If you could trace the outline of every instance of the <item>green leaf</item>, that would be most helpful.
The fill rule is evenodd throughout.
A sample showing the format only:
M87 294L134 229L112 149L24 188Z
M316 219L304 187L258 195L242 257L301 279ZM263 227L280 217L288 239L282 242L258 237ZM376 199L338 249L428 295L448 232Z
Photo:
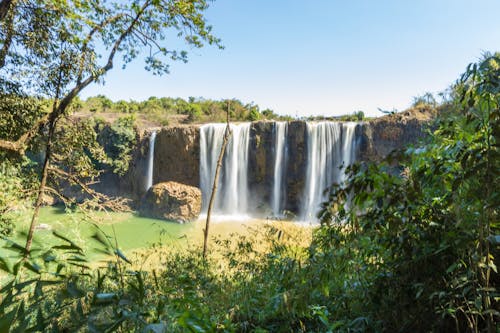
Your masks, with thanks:
M17 311L17 308L0 317L0 332L9 332L12 325L15 319Z
M118 300L118 295L115 293L97 293L99 294L95 294L94 300L96 304L103 305L112 303Z
M68 238L62 235L56 231L54 231L53 234L56 237L65 241L70 244L70 245L66 247L60 246L56 246L52 248L67 249L75 249L79 251L83 252L83 249L71 240Z
M123 260L128 263L131 264L131 263L126 257L120 249L116 249L115 252L116 255Z

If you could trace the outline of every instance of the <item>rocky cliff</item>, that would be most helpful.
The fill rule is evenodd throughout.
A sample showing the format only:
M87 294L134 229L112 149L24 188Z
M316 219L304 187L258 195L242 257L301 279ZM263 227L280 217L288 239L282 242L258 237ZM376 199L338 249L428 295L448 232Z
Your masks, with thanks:
M192 186L199 186L199 126L180 126L178 127L167 127L160 130L157 134L154 155L153 178L153 184L161 182L172 181Z
M425 135L425 131L434 115L429 109L415 109L383 117L360 123L356 128L357 160L374 161L380 160L393 150L416 142ZM199 186L200 136L199 126L186 126L166 127L157 130L154 156L153 183L172 181L193 186ZM258 208L264 211L268 210L274 175L274 157L275 127L272 121L253 122L250 129L248 169L249 192ZM286 184L285 209L292 212L297 212L302 198L307 164L307 144L306 121L293 121L288 123L287 140L287 156L284 166L286 170ZM131 194L137 200L145 194L145 179L150 130L138 136L138 142L128 174L120 182L120 189Z
M363 124L358 147L358 159L368 161L376 161L380 160L396 149L400 149L410 144L414 144L424 137L427 129L436 115L435 111L427 107L418 107L406 111L374 119Z

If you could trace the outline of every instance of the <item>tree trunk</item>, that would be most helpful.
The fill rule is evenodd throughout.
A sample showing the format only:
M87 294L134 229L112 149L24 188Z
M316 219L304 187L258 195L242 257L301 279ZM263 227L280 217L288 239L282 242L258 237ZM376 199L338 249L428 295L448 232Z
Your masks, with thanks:
M44 163L43 164L41 181L39 187L37 197L34 208L34 210L27 238L25 247L24 260L28 259L30 252L32 244L34 233L35 228L37 223L39 212L42 204L43 196L44 195L48 176L50 161L52 150L52 141L56 125L56 117L51 117L49 124L49 129L46 146Z
M227 144L231 135L231 132L229 120L229 102L228 104L226 126L225 132L221 149L218 159L215 172L214 180L207 213L206 224L204 231L203 255L203 259L206 259L209 230L211 213L213 206L217 189L218 180L220 171L222 164L223 158Z
M11 6L14 2L13 0L2 0L0 3L0 22L2 22L5 18L7 15Z

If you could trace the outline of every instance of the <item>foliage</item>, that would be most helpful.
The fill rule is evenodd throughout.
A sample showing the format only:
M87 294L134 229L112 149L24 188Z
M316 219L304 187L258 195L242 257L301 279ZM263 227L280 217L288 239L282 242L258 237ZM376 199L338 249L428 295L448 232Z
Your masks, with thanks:
M237 99L216 101L207 99L190 97L187 101L181 98L177 98L163 97L159 98L153 96L144 101L121 101L114 102L102 95L98 95L79 102L76 108L80 112L103 113L134 113L144 118L149 121L164 124L168 124L170 118L180 115L186 116L182 122L187 123L224 122L226 111L229 102L231 113L231 120L236 121L281 120L291 120L291 117L280 116L268 109L261 111L258 105L251 103L245 104Z
M126 64L141 55L142 46L150 47L151 52L144 56L146 68L156 74L169 72L165 59L187 61L187 52L168 47L165 43L168 31L174 31L186 44L197 48L202 47L204 43L220 45L220 41L211 34L211 27L207 25L203 13L209 7L205 0L188 1L133 1L125 3L120 1L95 2L85 1L71 1L67 2L30 0L26 3L14 1L7 16L0 26L0 38L3 42L4 68L8 74L18 74L21 85L46 94L53 98L56 86L58 96L64 96L74 86L87 85L88 78L94 81L111 68L115 54L122 56L123 63Z
M435 98L432 93L428 92L420 96L417 96L413 98L412 106L415 107L421 106L425 106L436 107L438 104Z
M12 160L4 157L0 163L0 234L10 234L14 228L12 219L7 214L13 210L21 210L28 204L28 200L33 198L34 191L38 183L33 168L33 163L26 158L19 160Z
M136 118L134 114L130 114L119 118L110 125L106 125L102 123L97 122L95 129L97 132L97 140L104 149L104 151L107 156L106 164L110 166L113 172L119 175L123 175L127 172L131 158L132 149L136 143L136 137L135 122Z
M384 329L411 331L447 330L468 331L491 330L500 315L495 309L498 305L498 294L495 286L498 278L494 255L498 253L498 244L492 242L500 232L498 209L500 205L498 193L500 162L497 142L500 116L500 59L496 56L489 56L479 64L471 65L457 85L458 95L462 97L456 102L460 112L448 114L439 121L427 144L417 149L409 149L397 158L403 167L401 175L387 166L371 164L354 166L350 171L351 179L346 188L334 191L323 212L323 222L329 226L333 217L332 209L337 208L341 219L347 222L352 239L367 238L367 243L354 242L355 249L371 260L365 266L378 273L371 281L367 313L383 323Z
M331 117L319 116L313 116L307 117L308 122L309 121L362 121L366 119L365 115L363 111L359 110L352 113L353 114L348 114L344 115Z
M0 92L0 138L5 139L18 139L21 135L25 133L26 129L31 128L44 113L47 107L45 102L35 98L23 96L11 93L5 94Z

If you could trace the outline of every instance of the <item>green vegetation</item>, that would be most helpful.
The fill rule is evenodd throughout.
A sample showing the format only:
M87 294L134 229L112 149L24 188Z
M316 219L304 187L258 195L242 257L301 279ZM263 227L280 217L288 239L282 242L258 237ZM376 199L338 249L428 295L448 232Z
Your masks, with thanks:
M343 186L334 186L321 214L322 226L314 230L311 244L304 243L304 232L278 226L267 226L247 235L216 239L214 247L206 260L201 259L201 248L173 253L160 247L156 251L160 264L153 270L139 270L109 237L93 237L103 251L114 257L106 268L89 269L85 252L77 241L57 233L45 237L54 237L43 250L33 251L22 275L18 266L3 262L0 267L11 278L4 288L0 309L3 314L1 324L13 330L97 331L288 332L454 331L461 332L495 331L499 316L498 276L496 263L499 253L499 156L497 139L500 127L500 57L490 56L478 64L471 66L455 87L456 99L445 102L456 111L442 113L425 143L391 155L384 163L355 165L349 169L349 181ZM13 240L4 243L15 256L22 257L24 248ZM105 233L110 237L113 230L108 228ZM399 161L396 170L392 159Z
M280 116L276 114L270 109L260 110L259 106L252 103L245 104L236 99L215 101L199 98L190 97L187 101L181 98L157 97L151 97L145 101L121 101L114 102L105 96L99 95L100 96L90 97L84 101L78 100L75 103L75 110L82 113L91 113L97 115L106 113L129 114L134 114L142 117L147 121L159 125L169 125L173 122L190 123L224 122L226 117L226 111L229 105L231 120L234 121L280 120L291 120L290 116Z
M222 121L228 102L191 99L152 98L144 102L113 102L102 96L79 101L76 96L90 84L101 81L119 55L126 64L140 55L140 49L151 47L152 52L145 58L146 68L156 74L169 72L166 60L187 60L187 52L166 47L172 33L194 48L206 43L221 46L204 19L206 0L153 1L2 1L0 8L0 159L0 275L0 332L130 332L393 332L455 331L460 332L494 332L499 330L498 260L500 248L499 210L500 55L487 55L479 63L470 65L441 106L430 93L415 99L414 108L437 108L441 113L424 143L395 153L383 162L358 164L349 168L347 183L332 186L330 198L320 214L322 225L313 230L312 242L303 242L308 231L273 225L261 227L247 235L217 238L210 254L203 260L199 246L175 253L160 245L133 262L124 249L142 246L137 227L143 233L160 234L154 221L134 219L131 215L113 215L113 223L96 222L91 232L86 223L89 210L72 210L77 202L60 191L62 182L80 186L91 199L83 205L102 210L127 208L119 201L94 192L87 186L105 169L120 175L126 173L135 136L134 124L140 113L163 125L170 121L169 116L182 115L185 122ZM232 120L276 119L271 109L260 111L257 105L232 101L229 109ZM40 220L55 226L58 212L41 208L48 195L57 196L71 208L71 215L61 215L61 229L40 230ZM80 119L76 113L120 113L119 120ZM93 242L108 259L106 267L95 266L96 252L88 251ZM141 269L146 257L156 255L157 263L153 269ZM174 238L189 226L168 225ZM344 120L363 120L364 114L358 111ZM143 232L144 223L155 225ZM128 245L121 248L121 237Z
M348 114L340 116L327 117L323 116L311 116L306 118L306 120L311 121L359 121L368 120L363 111L359 110L352 113L353 114Z

